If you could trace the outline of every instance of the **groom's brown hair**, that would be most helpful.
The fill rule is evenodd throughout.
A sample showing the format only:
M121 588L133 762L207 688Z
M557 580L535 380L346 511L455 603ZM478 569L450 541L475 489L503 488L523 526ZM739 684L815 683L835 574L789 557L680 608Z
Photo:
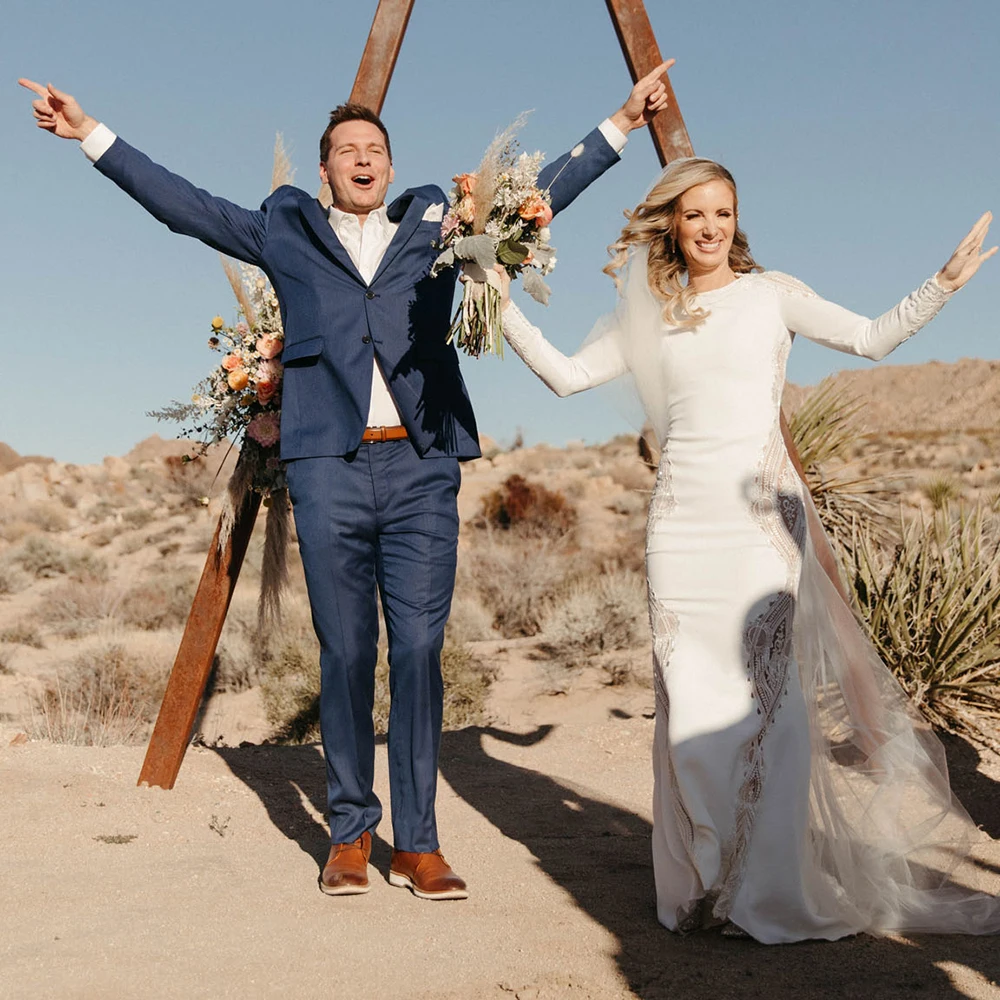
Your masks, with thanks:
M347 102L336 107L330 114L329 123L321 138L320 145L320 162L325 164L329 154L331 142L330 137L333 130L339 125L346 122L357 120L369 122L379 128L385 140L386 150L390 163L392 159L391 146L387 130L378 115L365 105L355 102Z

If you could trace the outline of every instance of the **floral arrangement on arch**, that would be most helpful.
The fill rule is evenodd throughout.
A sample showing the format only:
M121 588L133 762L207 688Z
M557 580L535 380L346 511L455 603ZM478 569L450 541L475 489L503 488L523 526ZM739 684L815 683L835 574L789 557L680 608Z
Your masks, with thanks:
M526 118L524 114L494 138L476 171L454 176L455 186L449 194L449 209L443 219L439 255L432 268L432 276L459 263L463 264L463 299L455 314L448 337L473 358L487 352L503 357L501 296L494 267L501 264L512 278L520 277L526 292L542 304L547 304L551 290L543 279L556 265L555 251L550 242L551 200L549 189L538 188L538 176L544 157L542 153L518 153L516 135ZM583 145L576 146L569 156L574 159L583 153Z
M280 357L285 342L279 304L274 289L260 269L222 257L222 264L238 304L237 322L228 325L220 315L212 319L208 347L223 356L211 373L196 386L190 403L174 403L148 415L182 423L181 435L198 440L200 453L190 460L202 457L210 447L228 440L232 447L240 446L239 457L223 497L218 537L220 551L229 543L237 515L253 492L261 494L267 513L258 616L261 630L273 624L280 615L280 595L287 579L286 551L290 533L288 496L284 465L280 460L280 423L283 368ZM271 190L291 182L293 173L280 133L276 140Z

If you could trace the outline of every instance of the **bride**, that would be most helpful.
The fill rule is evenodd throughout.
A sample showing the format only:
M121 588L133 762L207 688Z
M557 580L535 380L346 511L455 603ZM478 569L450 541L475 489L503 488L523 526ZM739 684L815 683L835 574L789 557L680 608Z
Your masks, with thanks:
M981 251L992 216L983 215L943 268L887 313L872 321L822 299L798 280L757 266L738 222L736 184L727 169L707 159L686 159L671 164L628 219L605 270L619 287L618 305L572 358L554 348L509 299L509 278L502 272L505 337L529 367L560 397L630 374L663 452L648 515L646 557L656 696L653 856L659 920L675 932L722 924L724 933L747 934L764 943L837 938L862 931L999 932L1000 899L956 885L948 876L978 833L949 790L943 750L867 641L816 558L809 532L822 529L786 451L778 424L786 361L795 333L835 349L879 360L927 323L995 250Z

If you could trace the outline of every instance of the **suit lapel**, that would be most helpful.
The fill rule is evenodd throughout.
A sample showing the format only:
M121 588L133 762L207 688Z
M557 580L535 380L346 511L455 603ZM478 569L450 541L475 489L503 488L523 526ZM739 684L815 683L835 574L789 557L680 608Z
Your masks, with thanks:
M349 275L362 285L366 284L357 269L343 245L337 237L330 225L327 210L323 208L317 200L311 199L300 202L300 210L305 221L328 251Z
M390 221L399 222L398 228L384 254L371 283L375 283L414 234L429 203L410 191L406 191L388 207L387 214Z

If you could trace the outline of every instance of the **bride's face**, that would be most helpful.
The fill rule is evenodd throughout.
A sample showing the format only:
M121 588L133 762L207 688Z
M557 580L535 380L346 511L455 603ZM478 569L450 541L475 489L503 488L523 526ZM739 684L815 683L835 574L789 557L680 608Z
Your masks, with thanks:
M725 180L717 179L690 187L679 197L675 219L675 232L677 245L685 260L689 273L705 273L728 265L729 254L736 228L735 194Z

